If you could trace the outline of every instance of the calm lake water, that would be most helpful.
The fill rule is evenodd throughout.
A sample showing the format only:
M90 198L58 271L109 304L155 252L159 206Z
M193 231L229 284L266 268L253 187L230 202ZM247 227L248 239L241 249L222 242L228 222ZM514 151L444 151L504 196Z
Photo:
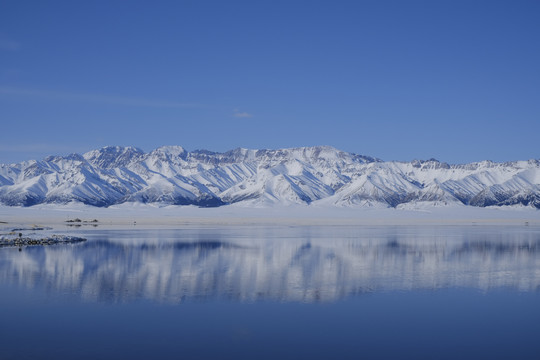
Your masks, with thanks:
M150 359L384 359L388 358L437 359L540 359L540 228L524 226L352 227L311 226L285 227L243 226L145 230L57 229L53 233L77 234L89 238L86 243L0 249L0 359Z

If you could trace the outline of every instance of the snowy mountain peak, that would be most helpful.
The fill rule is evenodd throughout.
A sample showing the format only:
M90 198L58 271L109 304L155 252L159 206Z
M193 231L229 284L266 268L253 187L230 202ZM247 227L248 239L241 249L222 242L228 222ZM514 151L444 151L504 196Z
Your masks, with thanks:
M424 160L413 160L411 163L414 167L424 169L449 169L450 165L446 163L438 161L437 159L431 158L432 159Z
M43 161L47 162L51 162L70 161L77 161L82 162L86 161L84 157L83 156L79 154L74 153L66 156L49 156L43 159Z
M161 153L179 157L185 156L186 152L186 151L183 147L179 146L161 146L152 151L152 153Z
M155 158L161 161L169 161L173 159L184 159L187 157L188 153L183 147L179 146L163 146L153 150L153 151L148 154L148 158Z
M107 169L120 167L124 167L133 161L140 159L144 154L143 150L130 146L126 147L118 146L107 146L98 150L94 150L86 153L83 156L88 162L97 167Z

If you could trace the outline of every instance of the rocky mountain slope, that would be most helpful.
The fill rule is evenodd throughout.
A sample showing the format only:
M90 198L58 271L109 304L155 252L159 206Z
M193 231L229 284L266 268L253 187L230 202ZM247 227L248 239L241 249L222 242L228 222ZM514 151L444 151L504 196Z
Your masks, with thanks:
M376 158L344 152L328 146L269 150L237 149L222 153L199 150L189 152L179 146L164 146L147 153L133 147L106 147L80 155L51 156L42 160L0 165L0 203L13 206L28 206L44 203L64 203L75 201L96 206L106 206L126 202L136 202L207 206L218 206L240 202L252 205L271 204L315 204L339 206L375 206L394 207L404 204L415 204L425 202L441 205L456 203L482 207L520 204L540 208L540 160L534 160L499 163L488 161L458 165L451 165L434 160L405 162L384 162Z

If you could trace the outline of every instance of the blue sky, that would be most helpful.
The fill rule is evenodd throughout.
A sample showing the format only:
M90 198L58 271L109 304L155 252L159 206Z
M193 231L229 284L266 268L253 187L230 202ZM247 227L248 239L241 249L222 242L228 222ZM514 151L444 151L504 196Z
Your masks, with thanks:
M496 161L540 158L540 1L87 1L4 1L0 2L0 162L14 162L57 154L80 153L107 145L133 145L148 151L162 145L180 145L189 150L202 149L224 151L238 147L263 148L330 145L346 151L379 157L385 160L404 160L436 158L453 164L488 159Z

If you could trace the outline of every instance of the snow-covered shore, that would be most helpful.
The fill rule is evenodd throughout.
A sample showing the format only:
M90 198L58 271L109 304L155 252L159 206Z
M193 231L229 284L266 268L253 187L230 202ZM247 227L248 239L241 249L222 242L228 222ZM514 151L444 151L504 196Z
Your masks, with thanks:
M234 205L215 208L201 208L193 206L158 206L136 203L129 203L103 208L74 203L66 205L41 205L30 207L14 207L0 206L0 221L11 225L16 224L56 225L65 224L67 220L80 219L84 221L98 220L98 224L118 227L135 225L140 226L223 225L430 225L473 225L477 224L494 225L540 225L540 211L529 207L493 207L481 208L466 206L433 206L427 205L410 208L323 207L296 205L291 206L251 207ZM92 225L87 222L79 225Z

